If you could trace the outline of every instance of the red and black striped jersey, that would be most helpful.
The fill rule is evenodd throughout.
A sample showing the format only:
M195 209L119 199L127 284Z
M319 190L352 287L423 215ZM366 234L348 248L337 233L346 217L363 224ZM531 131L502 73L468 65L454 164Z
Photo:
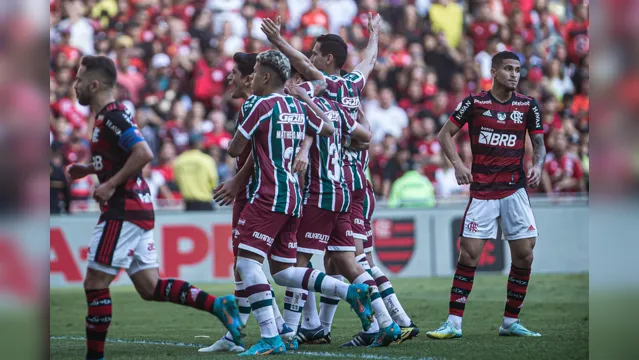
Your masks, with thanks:
M536 100L515 92L507 102L501 102L494 98L489 91L484 91L477 94L472 94L459 103L449 120L460 128L467 123L470 136L473 156L472 168L473 182L470 187L471 197L479 199L500 199L508 196L527 185L523 164L526 130L531 134L543 134L543 128L541 118L541 112Z
M132 146L137 143L144 140L132 119L131 114L125 106L117 101L109 104L97 114L91 140L92 163L101 184L107 181L121 169L129 158ZM151 195L148 186L140 172L130 178L123 184L117 187L114 194L102 208L99 222L107 220L123 220L131 222L146 230L154 229L154 212Z

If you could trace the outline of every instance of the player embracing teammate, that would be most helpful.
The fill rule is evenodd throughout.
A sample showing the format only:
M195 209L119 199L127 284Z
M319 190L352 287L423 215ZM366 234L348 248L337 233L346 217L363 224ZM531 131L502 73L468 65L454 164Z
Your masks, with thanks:
M329 34L318 37L310 60L286 43L279 34L279 21L264 20L262 30L274 46L288 56L303 78L314 81L300 84L309 94L317 93L314 83L321 80L327 84L322 99L313 101L328 104L324 108L327 113L339 115L348 144L352 138L351 149L340 149L338 145L316 138L311 148L311 166L307 174L304 215L297 233L298 247L298 266L305 266L314 254L325 254L325 267L328 273L340 281L345 277L352 283L367 283L373 288L372 301L377 321L343 346L386 346L395 341L401 342L417 335L418 330L402 309L389 282L382 272L376 267L375 279L363 251L363 242L367 240L366 217L370 228L372 190L368 195L366 187L369 183L364 174L368 151L361 153L358 149L367 150L369 137L368 124L363 117L358 117L360 97L367 77L373 69L377 58L378 36L380 19L379 15L374 18L369 13L369 31L371 35L364 59L352 73L339 76L347 57L347 45L338 35ZM301 343L330 343L330 329L339 298L323 295L320 299L320 313L318 317L313 294L308 294L289 287L285 301L285 319L289 327L296 328L303 307L304 320L296 338ZM361 124L353 129L350 124L357 120ZM384 287L384 296L378 289L378 284ZM366 129L368 137L364 138L362 126ZM305 148L299 154L306 155ZM355 258L356 250L359 257Z
M491 72L494 81L491 90L469 96L460 103L440 132L439 141L445 154L454 166L458 184L470 184L470 198L464 215L460 232L460 256L457 264L450 295L448 319L438 329L427 332L427 336L437 339L461 338L462 334L462 316L473 285L476 268L486 240L497 237L498 221L501 222L503 237L509 244L512 262L507 284L507 295L503 319L498 334L502 336L542 336L522 326L518 318L526 295L531 272L534 248L538 234L529 199L525 187L535 188L539 184L546 154L540 108L534 99L515 92L520 76L521 65L518 56L511 52L505 51L496 54L492 59ZM472 170L466 167L458 156L452 137L467 123L473 156ZM527 131L534 147L533 166L525 173L522 165Z

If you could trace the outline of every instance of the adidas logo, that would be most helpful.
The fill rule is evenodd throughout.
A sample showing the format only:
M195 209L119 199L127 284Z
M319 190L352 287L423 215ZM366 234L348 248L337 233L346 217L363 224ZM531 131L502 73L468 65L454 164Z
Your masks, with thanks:
M531 224L528 229L528 231L534 231L536 230L534 226Z
M491 117L492 115L491 111L490 110L486 110L483 114L484 116L488 116Z

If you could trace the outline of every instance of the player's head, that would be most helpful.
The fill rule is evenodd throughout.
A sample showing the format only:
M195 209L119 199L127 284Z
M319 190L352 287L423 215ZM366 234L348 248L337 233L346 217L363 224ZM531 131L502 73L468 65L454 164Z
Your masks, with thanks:
M236 52L233 57L234 65L232 70L227 79L232 88L232 98L246 98L250 95L251 89L251 84L252 76L256 62L257 54L250 53Z
M287 86L298 85L302 83L303 82L307 81L307 79L293 67L291 67L290 77L287 81L286 84Z
M74 88L77 97L80 104L85 106L90 105L93 99L96 94L105 91L111 91L115 87L117 80L117 72L115 64L111 59L105 56L84 56L81 60L74 84Z
M520 77L521 64L519 58L515 53L508 51L503 51L493 55L491 66L491 74L493 78L493 86L501 86L506 88L507 90L512 91L516 90Z
M313 64L318 70L326 72L332 72L337 69L341 69L346 62L348 53L347 45L341 37L335 34L325 34L318 37L312 51L310 59Z
M252 84L252 90L255 95L260 96L264 96L267 91L283 86L290 76L291 68L288 58L281 52L274 50L268 50L257 55Z

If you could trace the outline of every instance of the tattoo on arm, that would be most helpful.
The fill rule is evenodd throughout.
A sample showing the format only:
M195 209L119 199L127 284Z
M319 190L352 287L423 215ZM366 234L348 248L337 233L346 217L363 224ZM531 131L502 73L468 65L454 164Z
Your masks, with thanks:
M532 141L533 151L533 162L534 166L538 166L538 167L542 168L545 161L546 154L546 150L544 142L544 134L532 134L530 136Z
M372 56L370 60L370 66L374 66L377 59L378 51L378 34L379 33L375 32L371 35L370 44L374 45L373 46L373 49Z

